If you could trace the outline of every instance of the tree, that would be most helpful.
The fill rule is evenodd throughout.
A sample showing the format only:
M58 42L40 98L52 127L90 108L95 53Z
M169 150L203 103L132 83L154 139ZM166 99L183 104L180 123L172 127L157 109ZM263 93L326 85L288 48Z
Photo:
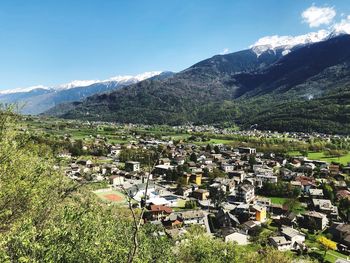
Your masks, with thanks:
M208 190L210 190L210 196L211 200L214 204L217 209L224 201L226 201L227 196L226 195L226 193L220 188L212 187Z
M265 246L268 242L269 237L273 235L274 233L270 230L265 228L259 227L255 228L251 234L251 239L250 241L254 243L261 244L259 245Z
M283 206L287 208L288 210L296 213L300 211L301 207L301 203L295 198L290 198L286 200L283 204Z
M209 177L210 173L208 168L206 167L204 168L203 169L203 176L205 177Z
M328 250L336 250L337 248L337 243L323 236L322 236L318 238L318 242L321 244L324 249L325 252L323 256L323 260L325 258Z
M339 207L338 205L340 215L341 215L344 220L348 222L350 217L350 200L347 198L342 198L339 202Z
M249 160L249 164L251 167L252 168L254 164L255 166L256 162L257 164L256 159L255 155L250 155Z
M225 242L219 239L210 237L200 229L197 225L195 229L190 228L185 237L187 242L181 242L177 250L178 252L176 255L177 262L183 263L188 262L216 263L227 262L250 262L269 263L273 262L286 263L292 262L293 259L291 255L277 250L268 248L260 250L259 253L253 252L248 248L244 246L238 246L233 243ZM307 259L305 262L309 262Z
M197 208L197 204L195 200L188 200L187 202L186 200L185 207L187 209L195 209Z
M197 156L193 151L190 156L190 161L195 162L196 164L197 160Z
M216 145L215 144L214 149L215 153L218 154L220 153L220 148Z
M214 167L213 172L209 173L208 175L210 179L221 178L226 177L226 174L224 172L217 168L215 168Z
M212 150L212 146L209 144L207 144L206 149L206 151L211 152Z
M179 188L184 186L187 185L187 181L185 177L181 176L182 177L178 177L177 182L177 187Z
M307 150L300 150L301 155L305 157L307 157L309 153L308 152Z
M327 184L322 184L323 194L324 192L324 197L330 199L333 203L335 198L334 191L331 185Z
M98 200L94 194L86 186L75 183L52 168L56 162L49 146L32 140L33 136L17 132L17 123L18 117L10 112L0 112L0 209L0 262L127 262L129 249L132 245L131 240L132 232L131 215L128 209L106 205ZM171 240L165 236L156 234L163 230L150 225L146 225L140 229L138 237L140 246L139 251L136 255L135 262L175 262L175 258L171 249L172 245Z

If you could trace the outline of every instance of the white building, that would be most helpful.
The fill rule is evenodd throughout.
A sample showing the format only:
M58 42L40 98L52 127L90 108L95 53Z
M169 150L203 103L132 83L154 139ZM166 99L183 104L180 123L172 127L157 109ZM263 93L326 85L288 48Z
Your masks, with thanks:
M293 249L302 248L305 241L305 235L301 233L297 230L290 227L282 227L281 231L283 235L287 240L291 241L291 249Z
M248 235L237 232L233 233L232 233L225 236L225 242L235 242L239 245L245 245L249 244Z
M275 237L270 237L269 240L270 244L278 250L281 251L287 251L291 249L291 241L287 240L284 236L273 236Z

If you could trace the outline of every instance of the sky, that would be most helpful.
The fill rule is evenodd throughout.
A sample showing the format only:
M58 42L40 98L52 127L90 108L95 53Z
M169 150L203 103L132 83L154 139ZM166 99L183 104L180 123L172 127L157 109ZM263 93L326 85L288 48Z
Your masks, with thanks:
M282 36L289 35L294 36L325 29L329 30L337 26L350 27L350 6L348 0L329 1L265 0L176 0L169 1L157 0L32 0L0 0L0 90L26 87L38 85L53 86L75 80L85 80L106 79L118 75L133 75L148 71L165 70L177 72L211 56L246 49L260 38L275 35Z

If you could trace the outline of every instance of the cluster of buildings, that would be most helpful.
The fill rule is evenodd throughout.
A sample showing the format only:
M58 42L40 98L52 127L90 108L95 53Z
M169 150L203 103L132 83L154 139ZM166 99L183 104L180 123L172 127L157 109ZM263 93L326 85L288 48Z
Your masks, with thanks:
M163 226L171 237L175 238L185 232L187 227L193 224L201 224L209 234L221 238L227 242L236 242L243 245L249 244L262 228L272 224L277 228L266 240L269 244L279 250L305 250L305 231L329 231L344 251L350 250L350 230L349 219L340 213L337 205L341 199L350 199L350 192L346 183L346 179L350 171L350 167L318 161L313 161L303 157L288 158L257 152L255 148L243 147L234 148L220 144L214 146L200 146L188 143L172 144L174 143L150 139L144 140L121 146L109 146L109 154L98 161L84 160L71 161L66 170L66 175L78 181L86 179L86 174L90 174L93 181L108 181L111 187L117 190L126 192L140 206L148 208L144 218L145 222ZM161 145L165 150L151 172L144 170L140 162L133 160L126 161L122 169L118 158L123 148L135 148L150 149ZM268 193L264 192L265 185L276 185L284 182L286 187L297 190L298 196L294 196L300 203L300 210L290 211L287 205L274 203ZM327 198L322 185L331 183L334 190L334 199ZM287 198L291 196L279 196Z

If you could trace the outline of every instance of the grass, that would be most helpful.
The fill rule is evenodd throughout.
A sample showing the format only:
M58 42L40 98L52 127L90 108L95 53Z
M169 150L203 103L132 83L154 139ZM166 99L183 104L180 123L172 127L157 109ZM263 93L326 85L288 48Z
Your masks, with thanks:
M93 191L101 189L107 188L109 184L108 183L107 181L103 181L101 182L96 182L90 183L86 185L87 188Z
M172 140L184 140L191 136L190 134L178 134L176 135L172 135L170 136ZM168 136L164 136L162 137L166 137Z
M186 200L183 200L181 199L177 201L177 204L178 208L185 208Z
M327 156L323 153L325 152L309 152L307 156L308 159L313 160L319 160L329 162L329 163L334 162L340 163L344 165L347 165L349 162L350 164L350 153L344 155L339 157L335 157ZM299 156L302 154L298 151L292 151L288 153L290 154L288 155L295 156Z
M288 199L289 198L281 197L276 197L264 196L263 197L268 198L272 201L270 202L274 204L283 205Z
M267 197L270 198L272 203L274 204L283 205L285 202L286 200L287 202L288 198L280 197Z
M344 155L339 157L331 157L325 156L323 152L312 152L308 154L308 158L312 160L321 160L329 162L337 162L346 165L350 162L350 153Z
M334 262L338 259L340 258L343 259L347 259L347 256L340 253L336 251L328 251L325 258L326 261Z
M338 259L347 259L347 256L336 251L330 250L328 250L325 257L324 258L324 262L329 262L333 263ZM324 250L323 250L319 248L318 249L313 251L310 253L309 254L310 257L315 258L323 258L324 254Z
M210 139L209 141L201 142L192 142L195 144L200 145L215 144L230 144L234 142L235 140L218 139L217 139Z
M318 234L312 234L308 233L306 236L306 245L310 248L316 248L316 250L314 250L308 255L316 259L319 258L323 258L324 252L321 245L317 242L317 240L321 235L322 237L322 233ZM328 250L324 259L326 263L327 262L331 262L331 263L335 262L339 258L343 259L347 259L347 256L339 252L331 250Z

